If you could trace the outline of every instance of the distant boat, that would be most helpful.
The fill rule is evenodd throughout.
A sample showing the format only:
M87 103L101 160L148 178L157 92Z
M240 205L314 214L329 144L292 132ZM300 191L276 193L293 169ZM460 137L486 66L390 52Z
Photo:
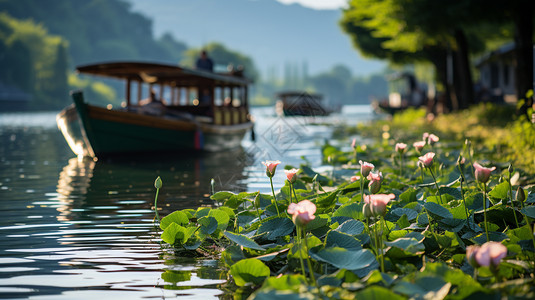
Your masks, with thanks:
M81 91L72 92L74 103L61 111L56 118L58 126L72 150L78 156L100 157L128 153L157 152L173 152L186 150L201 151L220 151L239 147L246 132L254 127L250 119L248 101L248 86L250 82L240 74L226 73L217 73L180 67L175 65L135 62L110 62L76 67L79 73L125 80L126 85L125 98L122 106L116 109L111 107L100 107L86 103Z
M410 73L405 72L401 73L396 73L386 77L389 84L389 93L388 98L381 101L375 100L371 102L372 109L376 113L384 113L393 115L410 107L419 107L427 101L424 89L420 87L414 75Z
M308 93L304 91L283 91L285 92L280 92L275 95L276 99L276 112L278 115L291 116L327 116L336 111L340 111L340 108L334 109L328 107L323 104L323 95L315 93Z

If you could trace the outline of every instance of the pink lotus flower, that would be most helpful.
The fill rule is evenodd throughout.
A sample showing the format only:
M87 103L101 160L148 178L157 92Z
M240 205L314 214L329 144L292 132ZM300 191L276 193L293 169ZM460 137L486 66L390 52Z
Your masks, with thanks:
M424 141L419 141L414 143L413 142L413 147L419 152L421 152L423 148L426 144L426 142Z
M434 152L428 152L423 156L419 157L419 161L426 167L430 167L433 163L433 161L435 154Z
M405 151L407 147L407 144L403 143L397 143L395 146L395 151L396 151L401 154L403 154Z
M360 180L360 176L352 176L350 180L352 181L350 182L354 182Z
M490 176L490 173L496 169L496 167L489 168L483 167L479 164L476 161L473 165L475 169L475 176L476 180L480 182L485 183L489 180Z
M355 137L352 141L351 146L352 149L355 149L356 147L356 139Z
M287 212L292 215L292 219L294 223L298 226L305 226L311 221L316 218L315 217L316 208L315 204L308 200L304 200L297 203L291 203L288 207Z
M361 166L361 174L363 177L367 177L371 171L372 170L374 169L374 165L370 163L366 162L363 162L361 159L359 162Z
M300 169L293 168L289 170L284 170L285 173L287 178L290 183L295 183L296 179L297 181L297 177L296 175L299 170Z
M389 202L395 198L395 194L376 194L374 195L364 195L364 201L363 212L366 218L375 217L375 216L384 215L386 212L386 207Z
M369 181L370 179L369 185L369 189L372 194L376 194L380 190L383 177L381 172L376 173L370 172L370 173L367 178Z
M475 255L480 248L480 246L476 245L471 245L466 247L466 258L468 262L471 266L475 268L479 267L479 263L478 265L476 258L475 260Z
M271 178L272 177L275 175L276 168L281 162L277 160L278 161L266 161L261 163L265 166L266 166L266 175Z
M429 136L427 138L427 142L429 145L433 145L435 143L439 141L439 137L433 134L429 134Z
M484 243L481 247L477 246L471 246L467 247L467 258L471 265L475 267L483 266L488 267L492 269L496 269L499 265L502 259L507 256L507 249L502 243L492 241Z

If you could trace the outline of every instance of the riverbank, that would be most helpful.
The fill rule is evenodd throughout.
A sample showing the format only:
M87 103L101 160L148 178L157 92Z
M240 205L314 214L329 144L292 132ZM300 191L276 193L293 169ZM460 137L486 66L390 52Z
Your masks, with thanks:
M463 111L432 117L427 116L425 109L411 109L395 115L392 119L378 120L359 124L353 127L340 127L335 131L334 136L339 138L353 134L357 134L364 139L374 140L392 145L397 142L419 139L424 132L432 132L440 137L441 141L456 144L470 143L473 148L474 158L479 159L484 159L500 165L506 165L510 163L520 172L520 178L524 184L535 184L535 125L523 117L515 116L515 106L484 103Z

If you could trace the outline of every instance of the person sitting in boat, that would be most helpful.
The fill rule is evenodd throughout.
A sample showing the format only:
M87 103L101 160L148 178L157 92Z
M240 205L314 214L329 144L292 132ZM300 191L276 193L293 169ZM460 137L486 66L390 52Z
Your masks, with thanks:
M162 101L163 100L158 99L156 95L156 92L151 88L149 93L149 97L145 99L139 101L140 109L140 111L144 114L155 115L160 116L165 114L167 109L165 105Z
M207 52L204 50L201 51L201 56L197 59L196 64L196 68L202 70L204 70L212 72L213 70L213 63L212 59L208 57Z

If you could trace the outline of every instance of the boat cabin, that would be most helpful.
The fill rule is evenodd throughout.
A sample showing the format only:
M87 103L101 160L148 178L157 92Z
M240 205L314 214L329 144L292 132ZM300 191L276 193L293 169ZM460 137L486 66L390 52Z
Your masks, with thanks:
M218 125L231 125L249 122L248 107L248 86L251 82L240 74L230 73L215 73L207 71L190 69L172 65L137 62L114 62L88 65L77 67L77 71L82 74L87 74L125 80L125 88L124 101L121 105L122 109L143 114L173 114L186 113L200 122Z

